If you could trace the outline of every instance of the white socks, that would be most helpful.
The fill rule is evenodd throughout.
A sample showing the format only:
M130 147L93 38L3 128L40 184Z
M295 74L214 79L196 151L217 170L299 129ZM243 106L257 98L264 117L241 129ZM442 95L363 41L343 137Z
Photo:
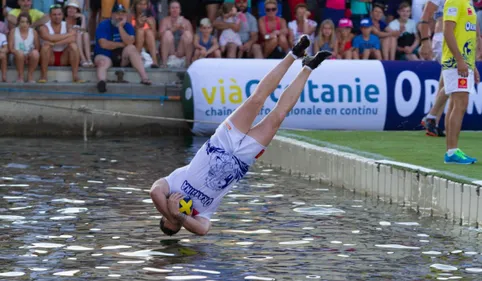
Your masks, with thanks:
M292 51L291 50L289 53L289 55L291 55L295 60L299 58L295 55L294 55Z
M457 148L453 149L449 149L448 148L447 153L449 157L453 155L457 150Z
M437 117L433 115L429 114L426 116L428 119L436 119Z
M312 71L314 70L310 68L310 67L306 65L302 67L304 68L302 69L306 69Z

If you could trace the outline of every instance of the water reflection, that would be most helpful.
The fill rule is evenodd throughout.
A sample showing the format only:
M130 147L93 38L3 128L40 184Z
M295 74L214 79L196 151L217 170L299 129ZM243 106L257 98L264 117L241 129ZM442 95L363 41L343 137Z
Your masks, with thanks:
M78 140L26 139L0 139L0 230L1 280L50 280L60 278L67 280L111 279L136 280L399 280L453 279L481 280L479 231L457 227L446 221L419 218L413 212L358 197L340 190L317 185L278 173L269 167L257 166L226 197L213 219L214 227L207 237L195 237L183 230L174 238L163 236L158 228L159 217L147 193L152 182L188 161L205 139L197 138L166 138L162 139L127 139L95 140L87 145Z

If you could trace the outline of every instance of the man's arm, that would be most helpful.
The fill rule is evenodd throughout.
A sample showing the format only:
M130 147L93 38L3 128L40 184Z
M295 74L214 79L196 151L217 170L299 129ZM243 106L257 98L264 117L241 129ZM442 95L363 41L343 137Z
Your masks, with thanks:
M430 34L430 27L429 23L434 14L439 7L430 1L427 1L422 16L420 23L419 29L421 37L421 48L420 53L423 58L428 60L432 59L432 52Z
M213 27L216 29L221 31L225 29L231 29L236 32L240 31L239 30L238 27L239 26L234 23L227 23L225 22L221 19L216 19L213 24Z
M50 18L48 14L44 14L40 19L34 22L33 21L32 28L36 29L36 28L45 24L50 20Z
M41 26L39 29L39 34L42 39L46 41L58 44L60 43L61 44L65 43L64 40L69 39L69 37L73 37L71 33L61 34L50 34L47 27L45 26Z
M209 220L203 217L198 216L192 217L186 215L178 212L178 214L176 214L177 219L185 229L197 235L203 236L207 234L211 228L211 224Z
M135 32L132 26L127 24L126 21L123 20L119 25L119 33L123 43L127 46L135 43L135 37L132 35L130 35L135 33Z

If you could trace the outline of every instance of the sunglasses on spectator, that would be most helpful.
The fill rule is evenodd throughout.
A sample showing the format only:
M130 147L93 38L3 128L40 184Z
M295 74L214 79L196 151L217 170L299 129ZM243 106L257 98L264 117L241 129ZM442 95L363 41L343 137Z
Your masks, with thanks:
M266 10L265 8L266 12L273 12L277 10L277 8L266 8Z
M54 4L50 6L50 9L62 8L62 5L58 4Z

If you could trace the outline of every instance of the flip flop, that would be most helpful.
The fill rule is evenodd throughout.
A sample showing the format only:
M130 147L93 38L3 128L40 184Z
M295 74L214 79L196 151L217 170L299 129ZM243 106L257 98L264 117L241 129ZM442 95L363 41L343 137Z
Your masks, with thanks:
M36 82L41 83L47 83L47 80L45 79L40 79Z
M148 86L152 84L152 82L148 79L142 79L140 83L144 85L148 85Z
M81 84L87 82L85 80L79 79L77 80L72 81L75 83Z

